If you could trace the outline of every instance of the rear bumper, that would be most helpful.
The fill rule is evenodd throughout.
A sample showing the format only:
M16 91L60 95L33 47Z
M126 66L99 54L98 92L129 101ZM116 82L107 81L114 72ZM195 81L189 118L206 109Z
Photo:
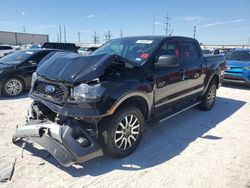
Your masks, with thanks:
M63 126L52 122L48 122L42 123L35 120L31 121L30 123L22 127L17 128L16 132L13 136L13 140L14 144L17 140L28 138L33 141L39 144L54 156L58 162L62 164L63 166L68 167L75 163L82 163L89 160L103 155L103 152L96 140L85 130L81 126L77 125L74 121L70 122Z

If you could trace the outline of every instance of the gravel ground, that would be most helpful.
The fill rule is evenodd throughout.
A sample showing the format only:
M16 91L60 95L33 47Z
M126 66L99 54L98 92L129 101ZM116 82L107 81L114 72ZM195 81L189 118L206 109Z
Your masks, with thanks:
M16 160L15 170L11 181L5 183L1 183L0 187L87 187L169 187L250 187L250 91L247 87L242 86L228 85L230 86L220 88L218 92L218 97L213 110L208 112L204 112L194 108L183 113L161 124L151 125L147 125L144 138L138 149L131 155L122 159L114 159L108 156L101 157L80 165L67 168L60 166L57 161L39 146L28 144L22 155L22 149L16 146L11 143L11 138L17 124L24 122L27 109L31 101L26 94L16 99L0 98L0 149L1 147L0 159L4 159L10 161Z

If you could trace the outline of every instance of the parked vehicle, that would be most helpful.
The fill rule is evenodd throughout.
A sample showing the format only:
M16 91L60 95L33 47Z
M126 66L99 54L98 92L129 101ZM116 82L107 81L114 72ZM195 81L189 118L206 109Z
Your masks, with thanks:
M8 45L0 45L0 57L2 57L15 51L15 50L12 46Z
M64 166L69 166L75 163L81 163L87 160L103 155L103 150L115 157L123 157L128 155L136 149L142 139L145 121L162 122L175 115L197 105L203 110L211 110L215 102L217 89L221 84L225 67L224 56L216 56L204 57L198 42L194 38L178 37L143 36L141 37L131 37L112 40L98 49L89 56L82 56L75 54L56 53L39 67L33 77L30 96L34 101L29 110L28 117L28 123L23 127L19 127L13 137L13 142L19 139L28 138L40 144L46 149Z
M17 96L23 92L24 90L28 90L30 88L31 84L31 79L33 72L35 72L38 64L45 56L52 52L55 52L59 50L45 49L44 50L40 49L34 50L35 49L31 50L28 50L18 51L1 58L0 59L0 95L3 94L12 97Z
M88 55L95 51L95 50L99 48L97 47L82 47L78 49L78 53L82 54L83 55Z
M229 52L226 57L226 61L225 80L228 81L232 81L243 82L250 86L250 49L236 49Z
M43 45L38 43L39 44L31 44L33 45L29 48L32 49L41 49Z
M47 49L58 49L62 50L69 51L73 52L78 53L78 49L74 43L59 43L45 42L42 46L42 48Z
M203 56L204 55L208 55L213 53L208 49L202 49Z

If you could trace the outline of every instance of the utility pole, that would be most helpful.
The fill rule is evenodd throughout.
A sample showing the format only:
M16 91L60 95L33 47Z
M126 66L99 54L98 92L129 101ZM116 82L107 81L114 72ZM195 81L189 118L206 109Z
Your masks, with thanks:
M250 46L249 47L250 43L250 37L249 37L247 45L247 48L249 48Z
M120 38L123 38L123 30L121 28L120 33Z
M81 40L81 33L80 32L76 33L78 34L78 42L80 46Z
M66 27L64 25L64 41L66 44Z
M57 32L57 42L59 42L59 34Z
M168 12L167 15L165 17L166 21L165 24L165 28L166 36L169 36L170 24L170 20L172 19L168 16Z
M94 31L94 35L93 40L94 38L94 44L96 45L98 42L98 37L96 31Z
M111 33L112 32L108 31L107 36L108 41L112 40L111 39Z
M155 35L155 14L153 14L153 21L152 30L152 34Z
M61 43L62 42L62 38L61 25L59 25L59 42Z
M196 38L196 26L194 26L193 31L193 38Z
M23 27L23 33L26 33L26 29L24 24Z

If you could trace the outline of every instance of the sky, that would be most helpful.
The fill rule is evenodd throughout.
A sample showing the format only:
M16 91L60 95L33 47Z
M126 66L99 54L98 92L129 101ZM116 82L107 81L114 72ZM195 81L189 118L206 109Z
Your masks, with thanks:
M63 0L58 1L46 0L6 0L1 2L0 21L0 31L6 31L23 32L23 26L25 26L25 31L28 33L49 34L50 41L57 41L57 35L59 32L59 25L66 28L67 42L78 42L78 32L81 32L81 42L87 43L93 41L94 32L96 32L100 42L104 42L106 32L111 31L111 38L119 38L122 29L123 36L152 35L165 35L166 14L170 19L170 32L176 36L185 36L192 37L194 28L196 25L196 37L202 44L247 44L250 39L250 0L211 0L207 1L195 0L190 0L186 1L182 0L126 0L122 1L118 0L73 0L69 1Z

